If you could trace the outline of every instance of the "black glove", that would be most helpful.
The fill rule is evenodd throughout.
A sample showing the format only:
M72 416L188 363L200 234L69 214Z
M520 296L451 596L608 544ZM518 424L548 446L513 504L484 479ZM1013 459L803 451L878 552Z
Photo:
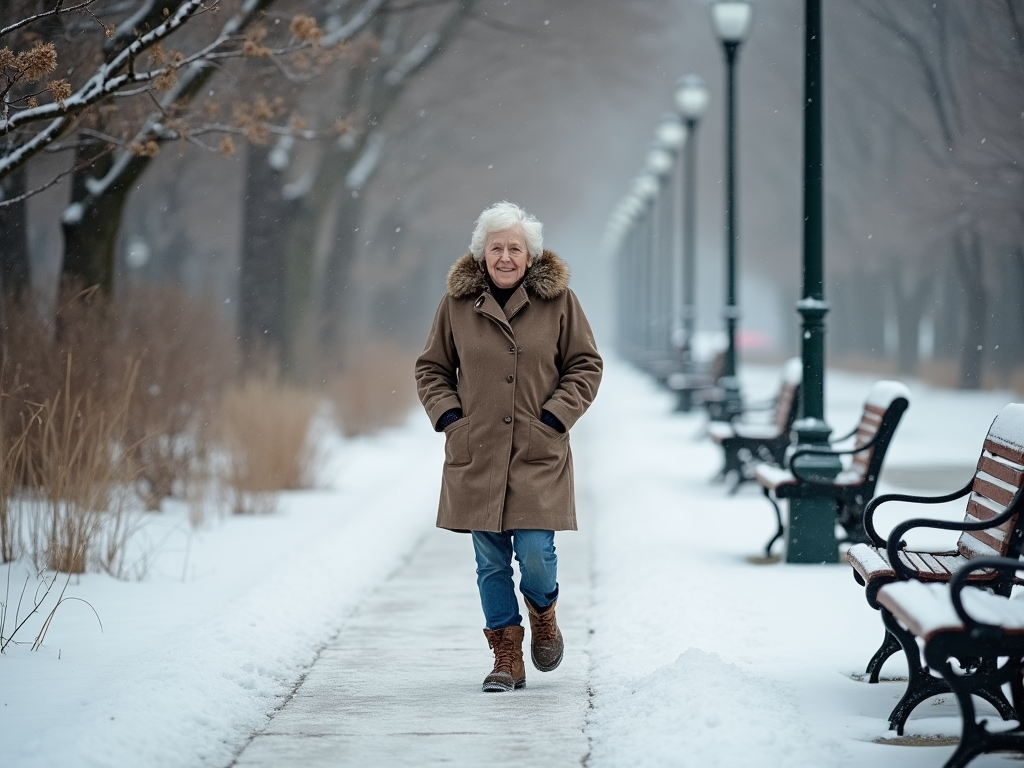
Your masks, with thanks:
M447 411L440 417L437 423L436 431L442 431L447 427L459 419L463 417L463 411L459 408L455 408Z
M552 414L546 410L542 410L541 416L541 420L544 424L561 433L566 432L564 425Z

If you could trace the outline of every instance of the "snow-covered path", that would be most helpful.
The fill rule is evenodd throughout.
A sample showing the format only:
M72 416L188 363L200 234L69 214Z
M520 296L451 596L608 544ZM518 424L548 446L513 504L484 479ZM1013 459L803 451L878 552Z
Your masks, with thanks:
M436 530L427 535L408 562L372 594L361 609L323 651L290 700L238 758L237 768L376 766L579 766L589 747L583 731L587 702L586 620L589 582L588 551L582 535L569 533L555 538L560 558L560 622L569 652L558 670L543 675L527 664L527 688L508 694L482 694L479 687L493 660L480 628L482 621L475 585L472 546L467 536Z
M751 565L773 528L771 509L753 486L728 497L725 487L707 483L721 459L713 444L695 440L703 419L672 412L671 398L638 372L612 359L597 404L572 433L581 533L559 535L562 622L568 646L562 667L544 676L528 667L527 689L509 694L482 694L478 688L491 660L482 634L469 539L432 528L444 443L417 411L400 430L338 444L328 488L284 495L277 514L216 520L191 535L181 508L145 520L148 537L162 543L142 581L124 583L94 573L73 581L68 594L89 601L103 618L102 634L92 613L76 602L59 609L41 652L13 646L0 659L0 765L13 768L153 766L171 768L304 765L418 766L434 764L613 768L800 766L939 768L949 755L960 725L953 697L937 697L914 711L903 742L887 743L886 717L904 688L898 680L871 686L853 679L881 640L881 625L846 566ZM1009 394L942 392L911 382L911 405L891 447L880 491L922 483L934 494L960 487L970 473L988 425ZM872 378L831 372L828 381L829 421L840 434L854 422ZM776 389L777 369L748 367L742 371L748 397L768 396ZM1010 757L992 754L973 761L972 768L1008 766ZM909 513L895 505L879 522L883 532ZM929 514L962 518L963 506L930 507ZM890 678L904 671L898 657L883 670Z

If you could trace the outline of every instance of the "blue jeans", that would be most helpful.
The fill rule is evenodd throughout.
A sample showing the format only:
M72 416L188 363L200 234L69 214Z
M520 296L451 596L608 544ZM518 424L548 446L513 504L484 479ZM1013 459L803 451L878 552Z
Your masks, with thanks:
M512 625L522 625L522 619L514 589L511 561L514 553L520 569L520 592L541 610L554 602L558 595L558 586L556 578L557 564L554 543L554 531L525 529L500 532L471 531L477 565L477 582L487 629L497 629Z

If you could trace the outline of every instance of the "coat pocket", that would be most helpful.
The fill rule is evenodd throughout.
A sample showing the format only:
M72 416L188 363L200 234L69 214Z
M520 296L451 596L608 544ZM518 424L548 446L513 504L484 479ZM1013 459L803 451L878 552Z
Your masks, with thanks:
M446 441L445 449L446 455L445 464L451 466L457 466L469 464L471 460L469 430L470 417L464 417L455 421L445 429Z
M526 462L551 462L556 463L564 459L567 453L568 437L568 432L561 433L545 424L538 419L531 417L529 440L526 458Z

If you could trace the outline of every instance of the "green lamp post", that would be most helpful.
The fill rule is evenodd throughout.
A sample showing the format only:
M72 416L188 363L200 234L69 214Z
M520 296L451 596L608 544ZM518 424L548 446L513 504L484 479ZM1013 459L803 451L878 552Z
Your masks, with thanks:
M694 74L689 74L682 77L677 83L674 95L677 108L684 122L686 132L683 188L681 196L683 208L682 225L682 262L679 275L680 283L680 323L681 337L678 343L685 372L694 371L693 342L696 326L696 177L697 165L696 142L698 125L706 110L709 100L709 91L702 78ZM692 407L692 391L683 389L680 399L680 410L687 411Z
M825 318L829 307L825 301L823 259L824 244L823 203L821 10L821 0L805 0L805 96L803 104L804 129L803 240L803 294L796 307L802 318L802 352L803 374L801 400L801 417L793 427L800 447L827 447L831 429L824 420ZM830 500L803 500L791 499L789 503L789 521L786 544L786 561L792 563L812 563L835 562L837 558L837 543L835 537L835 504ZM831 455L801 457L799 465L803 473L821 480L832 480L841 469L838 457Z
M665 256L668 265L667 275L669 284L666 288L669 296L668 341L667 352L677 365L684 363L683 296L683 265L680 245L681 223L676 213L683 194L681 173L676 170L681 168L681 150L687 142L687 130L674 110L663 115L656 129L655 135L658 143L671 156L672 164L670 171L671 194L665 203L667 238Z
M645 169L655 181L657 189L651 210L653 243L652 276L652 304L651 309L654 326L654 340L651 363L655 374L671 356L672 288L671 272L673 264L671 243L672 239L668 226L671 214L669 207L671 200L667 193L671 174L675 164L672 152L659 140L655 140L648 149L645 160Z
M735 192L735 105L735 70L739 49L750 32L752 17L752 5L744 0L718 0L710 5L713 28L723 46L726 62L726 199L725 219L726 241L726 305L723 313L726 325L727 345L724 372L720 385L725 394L725 410L727 415L734 413L741 407L741 397L736 367L736 329L740 313L737 304L737 242Z

